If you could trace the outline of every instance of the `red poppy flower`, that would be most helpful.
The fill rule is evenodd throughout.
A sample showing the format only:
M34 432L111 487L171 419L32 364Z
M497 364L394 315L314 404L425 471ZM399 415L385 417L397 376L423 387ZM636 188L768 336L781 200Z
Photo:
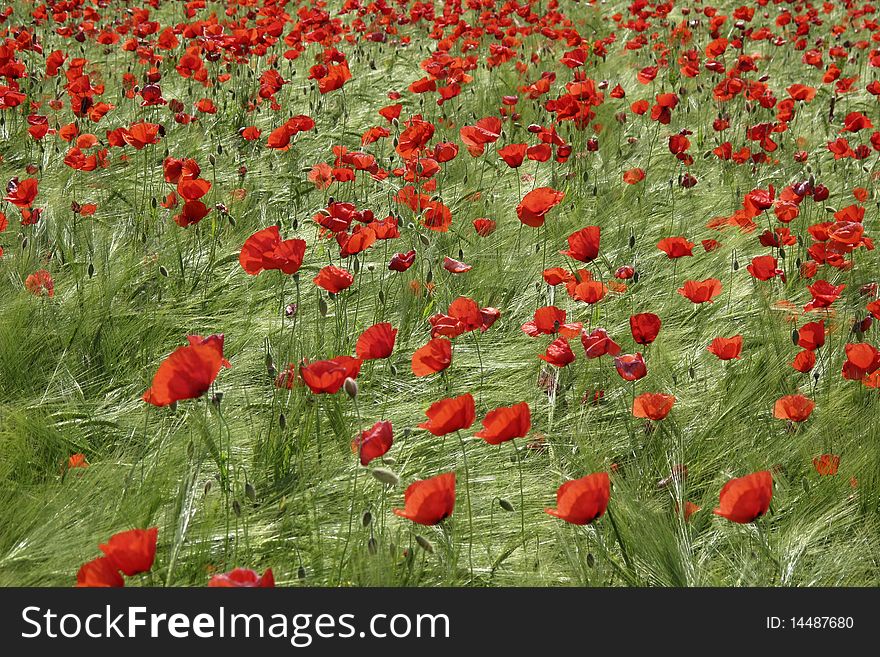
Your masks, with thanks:
M520 202L517 207L517 213L518 217L522 223L528 226L538 228L544 224L546 214L551 209L560 203L564 198L564 192L548 187L541 187L533 190L527 193Z
M629 320L632 335L636 343L645 345L653 343L659 333L661 326L661 320L656 314L650 313L643 313L632 315Z
M604 514L607 508L610 497L610 481L607 472L601 472L588 475L582 478L566 482L557 489L557 505L556 509L546 508L545 512L573 524L580 525L590 524Z
M458 397L442 399L432 404L425 413L428 420L418 425L419 427L427 430L435 436L442 436L463 429L469 428L475 420L475 411L474 400L470 393L466 393Z
M600 281L588 280L583 280L567 289L571 297L575 300L590 304L595 304L603 299L608 289L606 285Z
M54 297L54 281L50 273L44 269L40 269L26 277L25 282L25 288L30 292L36 296L41 296L45 294L49 297Z
M658 393L643 393L635 398L633 402L632 412L634 417L658 421L664 419L671 410L676 400L675 396Z
M356 379L360 371L362 360L348 356L339 356L333 359L316 361L309 364L301 364L300 369L300 376L314 394L335 394L342 386L346 378Z
M204 394L214 382L222 366L230 367L223 355L224 336L220 333L203 338L199 336L188 336L189 344L175 350L160 365L154 376L151 387L143 394L143 401L156 406L166 406L181 400L197 398Z
M810 372L816 364L816 356L814 351L804 349L798 353L792 363L792 367L796 370L802 373Z
M242 568L236 568L226 573L214 575L210 579L208 583L208 587L275 588L274 576L271 569L267 569L262 576L258 575L254 570Z
M38 194L38 179L34 178L30 178L22 181L14 181L7 186L7 193L3 200L12 204L20 208L29 208Z
M360 433L361 434L352 441L352 451L359 454L360 461L362 465L366 466L374 459L382 456L389 451L393 443L393 433L391 421L379 421L374 424L373 427Z
M623 173L623 181L627 184L633 185L636 184L644 179L646 174L644 170L640 168L634 168L627 171Z
M845 345L846 360L843 365L843 378L850 380L860 380L880 369L880 351L868 343L850 343Z
M728 481L720 491L719 502L719 507L714 510L715 514L737 523L744 524L752 522L766 513L769 507L772 496L772 477L770 472L766 470Z
M700 511L702 507L690 501L686 501L684 511L684 518L685 522L689 522L692 516L696 513ZM678 507L676 507L676 512L678 512Z
M157 526L146 530L135 529L118 533L112 536L107 543L99 545L99 549L104 553L116 569L121 570L127 577L150 571L155 558L158 530Z
M633 354L626 354L615 357L614 360L615 367L618 373L624 380L633 381L640 379L647 375L647 369L641 353Z
M86 468L90 466L87 460L85 455L81 453L73 454L68 458L68 469L81 468Z
M355 350L357 357L363 360L382 359L389 357L394 349L396 339L397 331L390 323L382 322L374 325L366 329L359 337L356 344Z
M711 343L706 349L723 361L734 359L739 359L742 348L743 339L742 335L737 335L730 338L718 337L714 338Z
M184 228L197 223L203 219L210 211L206 205L200 200L186 201L181 208L180 212L174 215L173 219L177 225Z
M684 286L678 289L678 293L685 297L694 303L699 304L707 302L712 303L714 298L720 294L722 290L722 286L720 281L714 278L710 278L702 281L695 281L691 280L685 281Z
M530 408L527 402L521 402L508 407L500 407L490 411L482 421L484 429L476 433L476 437L482 438L489 444L496 445L518 437L526 437L531 427L531 421Z
M397 253L390 260L388 269L392 271L403 272L409 269L414 263L416 255L415 249L405 253Z
M499 138L502 125L500 118L496 117L487 117L477 121L475 125L462 127L459 132L460 137L471 155L475 157L483 154L486 144L493 143Z
M138 150L144 149L147 145L158 143L161 130L161 125L145 122L134 124L127 129L121 128L121 135L124 142Z
M682 237L669 237L661 240L657 243L657 248L666 253L669 259L674 259L687 256L693 256L692 250L695 244Z
M297 272L301 266L305 252L306 244L305 240L299 239L281 240L278 226L273 225L252 235L245 241L240 253L239 262L243 269L250 275L257 275L263 270L279 270L286 274L291 275Z
M817 350L823 346L825 342L825 333L824 320L807 323L798 330L798 346L811 351Z
M427 376L444 370L450 366L452 359L452 346L450 341L444 338L435 338L430 340L427 344L415 351L412 357L411 368L414 375L418 377Z
M546 306L535 311L534 319L522 325L523 332L532 337L544 334L553 334L558 333L564 337L573 338L578 336L582 329L581 323L576 323L566 324L566 317L567 315L565 311L554 306Z
M453 471L420 481L413 482L406 490L404 494L404 508L392 510L397 516L405 518L422 525L435 525L453 514L455 503L455 491L456 477Z
M581 341L585 351L587 358L597 358L607 354L613 356L617 356L620 352L621 348L614 340L610 338L606 330L602 328L596 328L589 335L583 330L581 334Z
M822 476L836 475L839 467L840 457L832 454L824 454L817 457L813 458L812 462L818 474Z
M784 275L784 271L777 267L777 259L768 255L754 257L747 267L748 272L757 280L766 281L771 279L779 275Z
M496 229L497 225L495 221L487 218L476 218L472 223L477 234L481 237L487 237L493 233Z
M598 256L600 241L600 227L596 226L588 226L570 235L567 239L569 246L569 250L559 252L581 262L591 262Z
M124 580L118 569L109 557L99 557L82 565L77 574L77 587L124 587Z
M177 192L184 200L189 201L201 199L211 189L211 183L203 178L187 179L182 178L177 185Z
M456 274L464 273L471 270L472 266L454 259L448 256L445 256L442 265L445 270L451 273Z
M835 286L824 280L820 280L812 285L808 286L808 290L813 298L803 309L808 312L815 309L827 308L840 296L841 292L845 289L846 285Z
M564 367L575 360L575 355L565 337L559 337L548 345L546 353L539 355L539 358L557 367Z
M501 148L497 151L500 158L511 168L517 168L522 165L528 145L524 143L518 143L514 144L509 144Z
M332 294L336 294L349 287L353 284L354 280L353 274L344 269L331 265L327 265L320 270L313 280L314 284Z
M815 402L808 398L800 394L795 394L782 397L775 402L774 409L774 418L789 420L793 422L802 422L809 418L815 406Z

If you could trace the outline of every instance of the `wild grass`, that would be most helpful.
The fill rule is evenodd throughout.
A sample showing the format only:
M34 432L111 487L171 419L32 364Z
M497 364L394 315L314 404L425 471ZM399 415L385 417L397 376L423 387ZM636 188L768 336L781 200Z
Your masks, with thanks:
M767 252L751 234L706 229L709 218L734 212L749 189L785 186L812 174L832 191L829 207L848 206L854 185L873 190L865 221L867 235L877 235L873 156L867 163L836 161L824 148L848 110L876 111L876 100L861 92L838 99L837 118L829 124L827 87L779 138L778 164L737 166L701 156L720 142L710 123L723 110L740 132L766 109L747 113L741 98L720 108L704 81L677 77L675 65L646 87L634 79L652 54L615 52L586 73L625 86L627 98L598 107L601 149L585 153L589 132L560 127L575 151L569 163L508 169L493 154L473 159L464 151L442 169L437 192L454 213L450 233L432 233L390 199L401 183L366 177L321 193L305 177L313 163L332 160L331 145L358 148L362 131L385 122L375 112L389 102L385 95L419 78L429 42L423 30L410 28L414 44L404 48L365 42L346 48L354 77L341 91L320 97L306 78L312 57L277 64L288 83L278 97L282 112L243 110L267 58L251 57L225 85L202 89L173 72L183 45L161 62L163 95L188 104L211 95L220 109L188 126L176 125L167 109L143 108L117 91L123 71L143 72L129 54L88 41L79 47L108 86L104 99L117 106L98 126L80 125L103 139L104 131L145 118L166 125L166 138L141 152L113 150L109 169L76 173L61 163L67 145L51 136L37 143L27 135L24 112L3 111L1 180L7 180L32 163L39 167L41 222L21 228L10 205L0 270L0 585L69 586L82 562L97 556L97 544L121 529L159 526L157 567L130 584L193 586L230 567L272 568L280 585L501 586L507 585L818 586L880 584L880 432L878 392L840 378L844 344L863 307L857 288L878 276L878 252L858 251L851 271L821 274L846 286L814 376L793 371L792 322L774 303L787 298L800 308L810 299L795 263L806 247L791 247L782 263L788 281L756 282L744 269L752 256ZM538 360L548 340L527 338L519 327L549 302L568 310L569 320L606 328L628 354L635 352L627 321L633 312L656 312L664 321L658 340L644 350L650 375L633 386L620 380L607 357L588 361L575 341L576 362L559 371ZM310 282L319 267L340 260L332 242L318 241L312 217L331 197L402 218L402 238L342 263L356 273L356 285L331 300ZM277 389L265 366L351 354L360 331L379 320L400 328L392 359L363 365L358 412L345 394L315 396L304 387ZM214 388L224 394L218 406L207 396L159 410L140 400L159 363L190 334L224 333L232 369L221 371ZM544 285L541 269L565 265L565 237L585 225L602 226L601 258L592 270L606 280L620 264L635 264L640 280L591 309ZM411 353L429 338L428 318L462 294L503 313L489 332L457 337L451 369L418 380L409 372ZM457 127L496 112L501 97L527 82L509 64L489 71L482 64L460 96L439 109L432 99L405 94L403 116L446 117L456 128L438 127L438 137L458 142ZM167 193L160 162L167 155L196 158L213 186L206 203L225 203L234 223L217 212L184 230L157 204ZM562 481L612 467L616 466L609 514L585 529L543 514ZM275 222L310 245L298 277L269 271L251 278L239 267L237 254L248 235ZM459 472L458 507L442 527L418 527L392 514L409 482L450 470ZM739 526L711 514L728 478L776 467L772 511L755 525ZM461 449L455 436L436 438L417 428L431 402L470 390L476 399L478 423L465 434L474 531L468 528ZM396 438L387 463L402 483L388 488L355 465L351 437L381 419L391 420ZM530 402L533 425L531 438L493 447L472 436L486 410L520 401ZM794 53L761 42L749 43L778 92L795 81L820 86L821 72L801 67ZM316 119L318 131L301 135L287 153L241 141L237 128L253 123L267 131L300 112ZM541 230L521 226L514 211L521 192L546 183L567 194ZM669 127L632 116L622 124L613 116L634 101L666 90L684 91ZM673 393L678 400L670 416L650 429L631 415L633 393ZM679 188L680 166L668 153L666 137L684 127L693 130L696 188ZM795 428L771 416L774 399L798 390L817 401L813 417ZM626 2L589 7L561 0L582 34L608 34L600 12L625 8ZM722 279L724 295L698 308L675 292L684 279ZM524 99L518 123L506 123L501 143L530 140L525 126L549 121L540 104ZM723 364L705 350L712 337L744 335L743 359ZM558 63L563 45L528 36L523 48L542 52L541 70L571 74ZM677 234L699 243L694 256L672 264L655 244ZM57 294L39 299L24 290L23 278L42 266L52 271ZM30 94L47 99L56 83L41 78L41 58L32 52ZM791 229L800 235L827 214L823 206L807 202ZM841 455L839 475L820 478L810 460L825 451ZM386 270L391 254L411 248L419 252L414 268L403 274ZM164 3L154 16L166 25L184 21L181 3ZM474 265L470 272L454 277L439 266L445 254ZM680 486L657 487L675 464L686 464L690 474ZM470 221L483 216L498 220L497 232L477 238ZM78 218L69 211L71 201L98 203L94 217ZM624 185L622 172L644 166L649 177L637 186ZM74 44L43 28L44 52ZM703 507L687 524L674 510L687 499ZM66 471L63 465L71 453L86 453L91 467ZM391 166L391 141L371 145L382 166ZM797 137L806 138L809 165L792 162ZM699 239L719 238L722 248L704 255ZM433 542L433 554L417 546L416 534ZM431 278L432 294L411 290ZM30 5L14 2L18 22ZM295 318L284 318L289 302L298 306ZM603 389L601 404L583 402Z

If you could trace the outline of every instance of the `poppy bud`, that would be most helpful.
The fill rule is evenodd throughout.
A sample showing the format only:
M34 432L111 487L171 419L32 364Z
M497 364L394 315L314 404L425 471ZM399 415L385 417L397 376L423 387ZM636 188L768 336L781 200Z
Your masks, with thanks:
M245 485L245 494L248 499L252 502L256 502L256 491L254 486L248 481Z
M378 299L381 305L385 303L385 298L384 291L380 290L378 294Z
M373 555L377 554L378 550L378 544L375 538L371 537L368 541L367 545L369 553Z
M425 538L420 535L416 535L415 539L418 545L428 553L433 553L434 549L432 544L429 540Z
M305 567L301 565L298 569L298 578L303 581L306 577L306 572Z
M513 505L510 502L503 498L499 498L499 504L502 509L509 512L513 512L515 510Z
M212 405L219 409L223 398L224 393L222 391L218 391L213 394L211 401Z
M94 276L95 272L95 268L93 264L93 263L90 262L88 266L88 275L90 278Z
M588 553L586 560L587 565L589 568L593 568L594 566L595 561L594 557L592 553Z
M283 412L279 414L279 426L283 431L286 427L286 417L284 413Z
M347 377L343 383L343 387L345 391L352 399L356 399L358 395L359 389L358 385L355 379Z
M799 342L800 338L799 332L798 329L793 329L791 333L791 339L794 345L797 346Z
M631 232L631 234L629 240L629 247L632 248L635 246L636 241L634 233Z
M368 510L363 513L362 520L362 526L367 527L371 524L372 520L372 516L371 512Z
M375 468L370 472L376 479L382 483L393 487L399 483L399 478L394 472L386 468Z
M420 234L419 237L420 240L423 245L423 246L427 247L431 244L430 243L428 239L425 235Z
M780 247L778 251L779 251L779 258L783 260L785 259L785 252L784 248Z
M326 317L328 310L327 301L321 296L318 301L318 309L322 317Z
M433 270L429 269L425 278L425 282L427 283L431 283L433 279Z
M211 155L210 153L208 157L209 163L213 166L217 165L216 164L216 159L213 153Z
M210 491L212 487L212 483L210 479L205 483L204 488L204 495L207 495Z
M232 509L237 518L241 516L241 506L238 500L234 500L232 504Z

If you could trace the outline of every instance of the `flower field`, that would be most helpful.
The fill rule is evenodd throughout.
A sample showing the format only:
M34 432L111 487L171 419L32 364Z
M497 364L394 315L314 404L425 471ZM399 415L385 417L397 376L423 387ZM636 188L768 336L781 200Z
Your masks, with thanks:
M872 2L492 0L190 0L11 0L0 12L0 586L877 586L880 581L880 261L874 246L880 206L880 16Z

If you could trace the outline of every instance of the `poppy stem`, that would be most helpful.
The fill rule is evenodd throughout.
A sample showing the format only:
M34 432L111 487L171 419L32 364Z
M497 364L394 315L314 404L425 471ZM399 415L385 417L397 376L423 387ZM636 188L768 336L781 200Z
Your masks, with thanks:
M474 536L473 523L473 518L470 494L469 470L466 451L466 446L460 430L456 432L461 448L463 460L465 479L465 493L469 527L468 556L470 575L472 581L474 576L473 561L472 557Z
M622 539L610 508L606 511L611 524L617 541L620 547L622 556L627 567L633 573L633 567L626 550L625 545Z
M362 444L358 451L358 455L354 470L351 496L348 529L342 555L340 559L337 577L337 585L341 584L344 565L348 547L350 543L353 529L353 521L355 509L357 490L358 473L360 465L360 460L362 449Z
M523 550L525 555L526 549L525 524L524 499L524 491L522 467L520 454L515 442L515 438L510 440L515 456L517 465L519 481L520 495L519 505L520 509L521 531L521 537L523 545Z
M756 528L758 536L760 539L761 546L764 550L767 556L772 562L778 571L781 567L780 563L773 554L769 542L769 537L764 532L760 522L755 522L754 524Z
M476 330L472 332L474 336L476 347L477 354L480 367L480 383L479 402L481 406L483 402L484 372L483 360L482 359L480 347L479 334Z

